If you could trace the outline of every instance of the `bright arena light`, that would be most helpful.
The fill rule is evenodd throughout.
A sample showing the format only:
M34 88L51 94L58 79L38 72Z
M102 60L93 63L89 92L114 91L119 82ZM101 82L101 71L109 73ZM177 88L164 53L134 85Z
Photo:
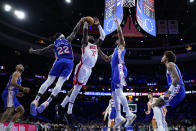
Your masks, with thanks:
M192 2L193 4L194 0L189 0L191 4Z
M25 13L23 11L15 10L14 13L19 19L24 19L25 17Z
M7 4L6 4L4 6L4 10L8 12L13 8L9 5Z
M71 3L71 0L64 0L68 3Z

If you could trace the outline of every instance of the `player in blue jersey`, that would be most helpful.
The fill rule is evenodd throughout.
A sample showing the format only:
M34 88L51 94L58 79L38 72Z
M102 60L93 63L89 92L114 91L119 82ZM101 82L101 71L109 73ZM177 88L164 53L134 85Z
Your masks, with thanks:
M21 115L23 115L25 111L23 106L20 103L17 98L18 97L23 97L24 95L24 93L29 93L30 89L31 88L26 88L21 86L21 82L22 82L21 76L24 70L24 69L23 65L20 64L16 66L16 69L14 73L10 76L7 86L4 90L2 94L2 98L4 103L5 110L6 109L1 118L0 123L0 131L3 126L3 123L7 121L7 119L11 116L15 109L16 112L13 117L12 117L10 122L8 126L8 130L12 130L10 129L16 121L17 120L19 119Z
M175 64L176 60L176 55L171 51L165 51L163 56L161 60L162 63L164 63L167 69L167 73L166 73L168 85L170 87L167 92L166 92L161 96L158 98L154 105L155 118L157 122L158 130L159 131L164 131L168 130L166 126L163 121L164 121L164 118L160 109L162 108L160 107L167 106L176 107L185 97L185 85L184 85L180 70L179 69L177 65Z
M102 113L104 116L104 121L106 121L106 118L108 114L108 126L107 131L109 131L113 128L116 115L115 104L113 96L109 101L109 104L105 111Z
M101 55L102 59L106 61L106 62L110 62L112 70L111 83L112 93L114 97L115 103L116 115L116 119L114 127L115 128L119 126L125 122L126 120L121 116L120 103L120 101L124 108L126 112L127 123L126 121L125 127L129 126L135 119L136 117L136 115L132 113L129 109L127 100L124 94L123 93L123 87L126 86L126 82L125 79L127 75L127 69L125 65L124 58L126 52L125 47L126 46L122 32L120 25L116 17L115 16L115 21L117 25L118 40L116 42L117 47L114 50L113 55L108 56L103 53L99 47L99 54Z
M51 49L53 49L55 54L56 59L50 71L47 79L41 86L36 97L35 96L35 100L33 100L30 106L31 108L31 113L34 117L35 116L37 115L37 111L40 113L42 113L52 100L53 98L57 96L57 95L61 90L61 88L66 80L68 80L70 75L72 72L73 64L74 66L73 59L73 54L71 44L71 42L75 37L80 28L80 27L84 20L84 18L80 18L82 19L78 22L73 31L67 38L62 34L56 34L54 37L54 44L52 44L45 48L36 50L30 49L29 52L35 54L40 54ZM39 100L41 97L45 92L50 85L54 82L57 77L58 79L58 80L55 87L54 88L50 97L42 104L38 107L37 108Z

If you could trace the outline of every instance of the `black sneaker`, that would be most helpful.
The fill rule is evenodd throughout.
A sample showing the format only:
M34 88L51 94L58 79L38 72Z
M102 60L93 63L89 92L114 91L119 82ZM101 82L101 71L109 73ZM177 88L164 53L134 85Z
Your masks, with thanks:
M64 108L60 105L56 105L55 110L56 110L56 114L58 119L62 119L64 115L65 109L66 108Z
M74 125L72 119L72 114L67 114L67 112L65 112L64 115L64 119L66 119L70 128L74 128Z

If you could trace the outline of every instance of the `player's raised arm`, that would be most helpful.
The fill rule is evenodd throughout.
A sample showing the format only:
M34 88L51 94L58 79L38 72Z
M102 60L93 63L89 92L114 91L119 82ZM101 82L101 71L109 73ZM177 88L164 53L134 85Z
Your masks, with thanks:
M29 88L25 88L17 84L17 80L20 78L21 74L22 73L16 72L14 72L12 76L11 82L10 85L16 87L14 88L18 88L20 90L25 91L23 92L28 93L29 92Z
M88 23L86 22L84 22L83 29L83 34L82 41L82 45L86 46L88 43Z
M98 27L100 35L99 39L95 42L95 44L100 46L103 42L105 38L105 33L102 27L101 27L99 19L96 17L94 17L94 22L95 20L94 24L97 25L98 25Z
M50 45L44 48L40 49L36 49L30 48L29 51L30 54L35 54L39 55L44 53L54 48L54 44L50 44Z
M117 31L119 40L119 44L123 46L124 48L126 45L124 39L124 37L122 33L122 30L118 21L117 17L115 16L114 22L115 21L117 25Z
M81 18L80 20L74 28L72 32L66 39L70 42L74 39L79 30L81 25L84 21L85 18Z
M106 62L110 62L112 57L112 55L108 56L104 54L100 48L101 47L98 47L98 51L102 59Z
M171 73L173 80L172 81L172 85L175 87L177 87L177 85L180 80L180 78L176 69L176 67L174 63L170 62L167 64L167 70Z

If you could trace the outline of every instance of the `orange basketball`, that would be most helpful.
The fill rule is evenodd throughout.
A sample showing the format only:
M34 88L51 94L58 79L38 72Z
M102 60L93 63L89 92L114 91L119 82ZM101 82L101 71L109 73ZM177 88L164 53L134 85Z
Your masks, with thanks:
M86 18L85 16L85 21L87 22L89 26L92 26L94 24L94 20L91 16L87 16Z

